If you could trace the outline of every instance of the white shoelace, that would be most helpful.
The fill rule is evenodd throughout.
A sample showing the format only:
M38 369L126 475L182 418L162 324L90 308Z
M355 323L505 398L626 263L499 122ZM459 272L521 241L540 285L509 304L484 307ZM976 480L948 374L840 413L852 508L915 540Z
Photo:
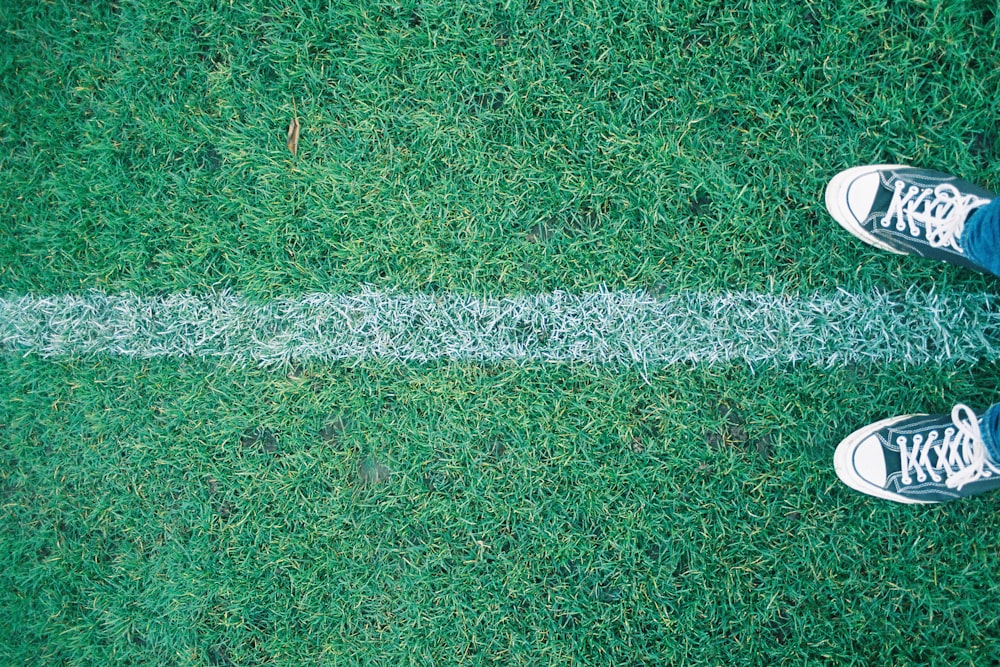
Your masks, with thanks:
M895 439L900 449L902 477L902 483L908 485L914 482L910 472L915 470L917 481L922 483L929 477L936 483L940 483L943 477L947 487L959 490L966 484L1000 474L1000 469L989 459L977 417L967 405L959 404L954 406L951 416L954 425L944 429L943 436L936 430L930 431L925 438L920 433L912 436L912 443L908 443L906 437L901 435ZM930 456L932 452L936 454L936 460L932 462Z
M958 241L971 210L986 204L991 201L971 194L963 195L953 184L943 183L933 188L921 188L915 185L908 185L897 179L889 209L881 221L883 227L894 225L898 232L908 231L914 237L920 237L922 225L927 241L933 247L949 247L961 253Z

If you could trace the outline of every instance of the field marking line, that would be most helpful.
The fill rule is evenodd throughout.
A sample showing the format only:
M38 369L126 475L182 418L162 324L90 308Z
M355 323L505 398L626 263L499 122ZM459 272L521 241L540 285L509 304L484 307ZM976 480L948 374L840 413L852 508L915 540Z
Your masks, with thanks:
M452 293L435 294L390 292L366 289L350 294L315 293L260 302L230 292L182 293L158 296L88 292L77 295L17 295L0 298L0 352L50 358L71 355L107 355L144 358L171 356L228 358L241 363L277 364L286 362L379 359L409 362L441 360L569 362L636 365L737 362L830 366L857 363L991 362L1000 359L1000 295L939 293L911 289L905 293L836 291L828 294L789 295L749 292L652 294L640 291L555 292L525 296L477 297Z

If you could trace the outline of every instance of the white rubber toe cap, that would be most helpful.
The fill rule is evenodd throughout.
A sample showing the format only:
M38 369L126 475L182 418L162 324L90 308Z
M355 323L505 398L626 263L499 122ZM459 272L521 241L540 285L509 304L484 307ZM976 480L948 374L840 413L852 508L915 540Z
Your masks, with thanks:
M859 224L867 218L871 210L880 185L880 178L877 172L864 174L848 183L846 195L847 209L853 219Z
M853 468L858 477L868 483L880 488L885 486L887 478L885 456L879 440L876 436L871 436L857 445L852 458Z

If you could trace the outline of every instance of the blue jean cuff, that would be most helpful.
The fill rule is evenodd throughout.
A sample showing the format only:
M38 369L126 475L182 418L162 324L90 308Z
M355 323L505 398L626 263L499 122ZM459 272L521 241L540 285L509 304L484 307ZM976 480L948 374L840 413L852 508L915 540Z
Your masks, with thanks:
M962 232L961 243L966 256L984 270L996 276L1000 276L1000 197L977 209L967 221Z
M980 422L980 430L990 458L995 462L1000 463L1000 402L991 406L982 416Z

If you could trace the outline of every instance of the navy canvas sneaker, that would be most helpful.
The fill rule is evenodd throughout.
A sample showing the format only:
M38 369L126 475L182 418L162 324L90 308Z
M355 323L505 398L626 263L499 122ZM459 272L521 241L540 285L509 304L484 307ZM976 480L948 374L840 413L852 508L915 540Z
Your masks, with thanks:
M870 245L897 254L911 254L938 259L953 264L982 271L984 270L967 256L961 244L961 236L965 223L977 209L989 203L995 196L979 187L945 173L899 165L870 165L849 169L836 175L827 186L825 198L828 211L842 227Z
M979 421L970 407L960 404L953 408L951 415L906 415L889 418L869 425L856 431L838 445L834 458L835 469L841 481L862 493L903 503L936 503L979 494L1000 487L1000 465L991 459L982 435Z

